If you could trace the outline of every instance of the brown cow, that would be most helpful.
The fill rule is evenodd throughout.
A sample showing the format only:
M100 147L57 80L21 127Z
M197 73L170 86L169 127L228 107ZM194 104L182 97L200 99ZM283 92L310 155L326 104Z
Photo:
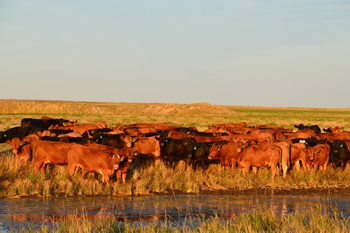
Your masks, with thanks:
M291 155L291 146L289 142L283 141L281 142L275 142L274 145L276 145L280 147L282 151L282 160L280 166L282 167L283 175L284 179L286 176L287 171L290 167Z
M109 182L109 176L113 174L115 170L117 170L119 166L120 160L120 156L117 154L109 152L91 148L83 145L73 143L70 148L67 158L68 158L68 165L69 173L72 177L79 166L82 170L83 177L87 172L96 172L102 174L102 182L106 183Z
M150 159L152 159L157 165L159 162L161 153L161 149L159 141L159 136L151 136L153 137L149 137L135 138L134 140L133 147L135 151L139 151L140 154L137 154L136 157L137 160L136 163L139 164L141 158Z
M295 143L291 145L291 164L294 164L298 172L300 169L300 161L302 164L303 168L305 172L307 171L306 156L306 147L305 143Z
M67 165L68 163L68 159L67 155L69 150L72 145L71 143L60 142L52 141L47 141L39 140L36 142L31 143L32 154L35 159L35 171L38 171L40 168L42 172L45 172L45 168L47 164L60 165Z
M100 123L90 124L77 124L73 125L59 126L58 125L54 126L50 126L49 129L69 129L79 133L82 135L85 131L93 129L98 129L107 128L107 124L104 122L98 122Z
M245 146L244 146L242 142L228 142L223 144L219 144L215 143L211 146L209 154L208 159L213 160L220 160L221 165L227 167L231 167L232 170L234 170L236 166L239 154Z
M24 142L19 139L18 137L12 139L5 142L10 145L11 145L13 154L16 156L16 160L20 162L29 162L31 158L31 146L29 142Z
M247 174L251 167L256 168L267 167L271 167L271 173L273 180L277 171L277 166L281 161L282 155L282 151L279 146L272 144L267 145L251 145L243 149L239 156L238 161L238 165L242 168L243 173Z
M40 140L40 137L36 134L31 134L27 136L20 140L20 139L16 137L11 140L7 140L7 143L11 145L12 147L13 152L18 160L18 161L22 161L29 162L32 158L32 147L31 143L36 143L36 141Z
M321 169L319 170L326 170L328 164L330 152L330 146L327 144L319 144L313 147L309 147L307 148L306 157L306 161L308 168L309 168L313 167L315 171L319 168Z

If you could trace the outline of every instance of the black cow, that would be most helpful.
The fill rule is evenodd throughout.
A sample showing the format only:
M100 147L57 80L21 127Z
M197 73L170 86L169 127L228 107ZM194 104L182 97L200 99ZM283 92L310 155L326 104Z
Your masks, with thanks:
M192 161L192 166L193 170L200 168L204 170L208 168L210 164L218 164L221 162L218 160L211 160L208 158L210 151L210 149L212 145L214 142L205 142L201 143L197 143L197 145L195 148ZM222 144L228 142L226 141L217 141L216 144Z
M329 143L331 150L330 152L329 163L334 165L335 167L339 167L343 169L345 169L346 165L349 164L350 164L350 153L348 148L344 141L335 139L331 144L331 142Z
M27 118L23 118L21 121L21 127L29 126L33 126L38 128L47 129L50 127L48 126L55 125L62 126L68 124L74 124L76 123L65 119L60 118L60 119L47 118L41 119Z
M161 152L162 153L161 158L164 163L166 166L174 168L176 164L180 161L184 161L186 165L188 165L192 163L193 157L194 152L197 146L197 142L193 138L189 138L177 139L168 138Z
M35 127L31 126L28 126L24 127L14 127L9 129L5 131L0 131L0 143L4 143L7 141L5 140L10 140L16 137L22 139L22 138L31 134L41 134L39 133L43 131L43 129L39 129Z
M303 143L307 146L308 146L312 147L317 145L319 144L323 144L327 143L327 139L323 139L319 140L314 137L309 137L311 138L299 138L291 139L292 143Z
M303 124L298 124L300 125L295 125L293 126L299 130L305 129L309 128L313 130L316 134L320 134L321 132L321 130L319 126L317 125L306 126Z
M131 136L125 133L117 134L112 134L100 133L98 138L94 141L97 143L106 145L111 146L117 148L132 147L134 142Z

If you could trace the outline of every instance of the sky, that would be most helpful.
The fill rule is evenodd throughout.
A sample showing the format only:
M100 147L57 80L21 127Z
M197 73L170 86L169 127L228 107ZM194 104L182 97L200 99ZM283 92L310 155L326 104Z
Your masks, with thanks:
M270 107L350 108L350 0L344 0L230 0L157 0L124 1L110 0L41 1L27 0L0 0L0 99L58 100L110 102L165 103L186 104L204 102L216 105L262 106Z

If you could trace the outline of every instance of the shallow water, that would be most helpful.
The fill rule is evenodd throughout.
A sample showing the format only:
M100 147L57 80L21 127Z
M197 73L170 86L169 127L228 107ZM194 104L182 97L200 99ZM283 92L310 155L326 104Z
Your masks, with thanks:
M177 226L183 224L188 219L192 217L201 217L209 218L216 215L222 219L227 220L243 212L263 209L267 209L278 216L284 216L292 213L296 213L322 206L330 209L335 207L342 212L345 217L350 217L350 194L346 193L319 194L305 194L296 192L281 194L266 193L242 192L238 194L212 194L190 195L170 195L148 196L126 197L78 197L43 199L35 198L13 199L0 199L0 232L7 232L11 229L24 229L29 226L40 229L41 224L46 224L51 225L61 221L65 218L74 216L76 218L86 218L91 220L111 217L121 222L125 222L133 224L146 224L152 222L158 223L171 222Z

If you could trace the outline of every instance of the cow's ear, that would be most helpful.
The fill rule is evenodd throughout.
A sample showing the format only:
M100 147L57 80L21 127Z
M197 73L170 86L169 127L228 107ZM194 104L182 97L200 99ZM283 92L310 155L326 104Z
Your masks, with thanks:
M136 142L140 139L137 138L134 138L133 137L132 142Z
M120 137L121 140L124 140L125 137L122 135Z
M6 140L6 143L9 144L11 143L11 140Z

